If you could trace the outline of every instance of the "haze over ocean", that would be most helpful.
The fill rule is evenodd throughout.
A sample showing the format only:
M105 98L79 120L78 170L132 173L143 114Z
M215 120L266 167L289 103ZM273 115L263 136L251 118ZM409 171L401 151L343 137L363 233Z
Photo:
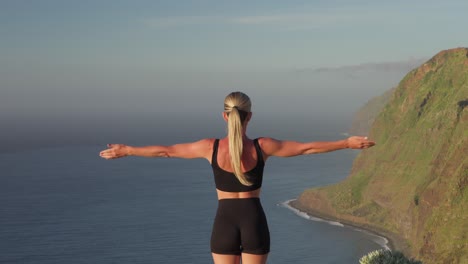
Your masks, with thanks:
M103 94L98 91L86 91L89 87L52 92L39 90L31 94L12 95L11 100L0 106L7 110L0 113L0 119L3 129L0 141L3 147L0 151L8 151L41 146L73 145L115 142L126 142L130 144L155 144L159 142L185 142L220 134L226 130L221 115L225 95L234 90L241 90L252 98L254 117L249 131L262 134L266 131L273 137L309 140L309 131L320 130L323 124L336 127L343 132L347 131L354 112L369 99L396 85L408 70L419 65L420 61L409 61L389 71L374 70L371 65L365 65L356 73L352 73L347 69L332 69L327 72L318 71L265 74L258 84L249 83L240 73L238 78L247 83L240 85L236 85L229 82L218 89L212 85L204 88L188 87L177 89L153 89L144 90L132 87ZM369 74L380 80L369 80ZM211 79L207 74L202 78ZM303 82L298 84L300 78Z

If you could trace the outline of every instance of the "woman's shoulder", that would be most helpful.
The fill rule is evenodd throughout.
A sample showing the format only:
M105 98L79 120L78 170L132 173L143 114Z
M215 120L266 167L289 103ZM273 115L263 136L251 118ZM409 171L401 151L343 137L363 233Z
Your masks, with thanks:
M279 140L269 137L259 137L254 140L257 140L260 145L260 146L272 144L280 142Z
M215 138L203 138L205 139L201 139L192 143L188 147L192 149L197 150L208 153L212 151L214 146L217 139Z
M260 137L257 139L259 145L262 150L267 156L271 155L274 151L282 146L283 141L274 138L268 137Z
M216 138L204 138L202 139L201 139L197 141L196 141L192 143L201 144L208 144L212 145L216 140L220 140Z

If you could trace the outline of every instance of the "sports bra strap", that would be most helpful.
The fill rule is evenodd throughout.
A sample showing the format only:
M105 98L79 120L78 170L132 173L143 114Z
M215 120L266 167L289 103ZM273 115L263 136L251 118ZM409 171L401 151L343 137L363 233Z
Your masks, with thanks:
M256 162L264 162L263 155L262 151L258 142L258 139L260 138L256 138L255 140L254 138L254 145L256 149L257 155L257 159L258 161Z
M212 165L218 165L217 162L217 156L219 141L219 139L215 139L215 141L213 147L212 161Z

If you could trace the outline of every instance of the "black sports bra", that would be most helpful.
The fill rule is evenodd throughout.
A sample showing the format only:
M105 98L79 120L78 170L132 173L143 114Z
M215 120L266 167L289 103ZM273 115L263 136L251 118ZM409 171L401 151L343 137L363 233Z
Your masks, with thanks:
M217 189L222 191L229 192L245 192L252 191L256 190L260 188L262 184L263 175L264 163L262 152L258 142L258 138L254 140L254 144L257 154L257 163L255 167L249 171L244 173L248 181L253 184L250 186L243 185L237 178L233 172L229 172L220 168L217 162L217 155L218 151L219 139L216 139L214 143L213 150L212 162L211 164L213 169L215 184Z

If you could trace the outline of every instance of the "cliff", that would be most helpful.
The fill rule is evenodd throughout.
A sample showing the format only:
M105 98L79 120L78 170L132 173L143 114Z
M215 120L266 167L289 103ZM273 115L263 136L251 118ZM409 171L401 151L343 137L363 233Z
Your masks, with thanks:
M360 153L354 162L351 174L343 181L334 185L306 190L292 205L301 210L379 231L397 242L394 247L427 264L434 263L468 263L468 188L468 115L466 107L468 103L468 48L458 48L440 52L418 68L408 73L393 92L389 101L375 119L370 130L369 137L377 142L376 146Z

